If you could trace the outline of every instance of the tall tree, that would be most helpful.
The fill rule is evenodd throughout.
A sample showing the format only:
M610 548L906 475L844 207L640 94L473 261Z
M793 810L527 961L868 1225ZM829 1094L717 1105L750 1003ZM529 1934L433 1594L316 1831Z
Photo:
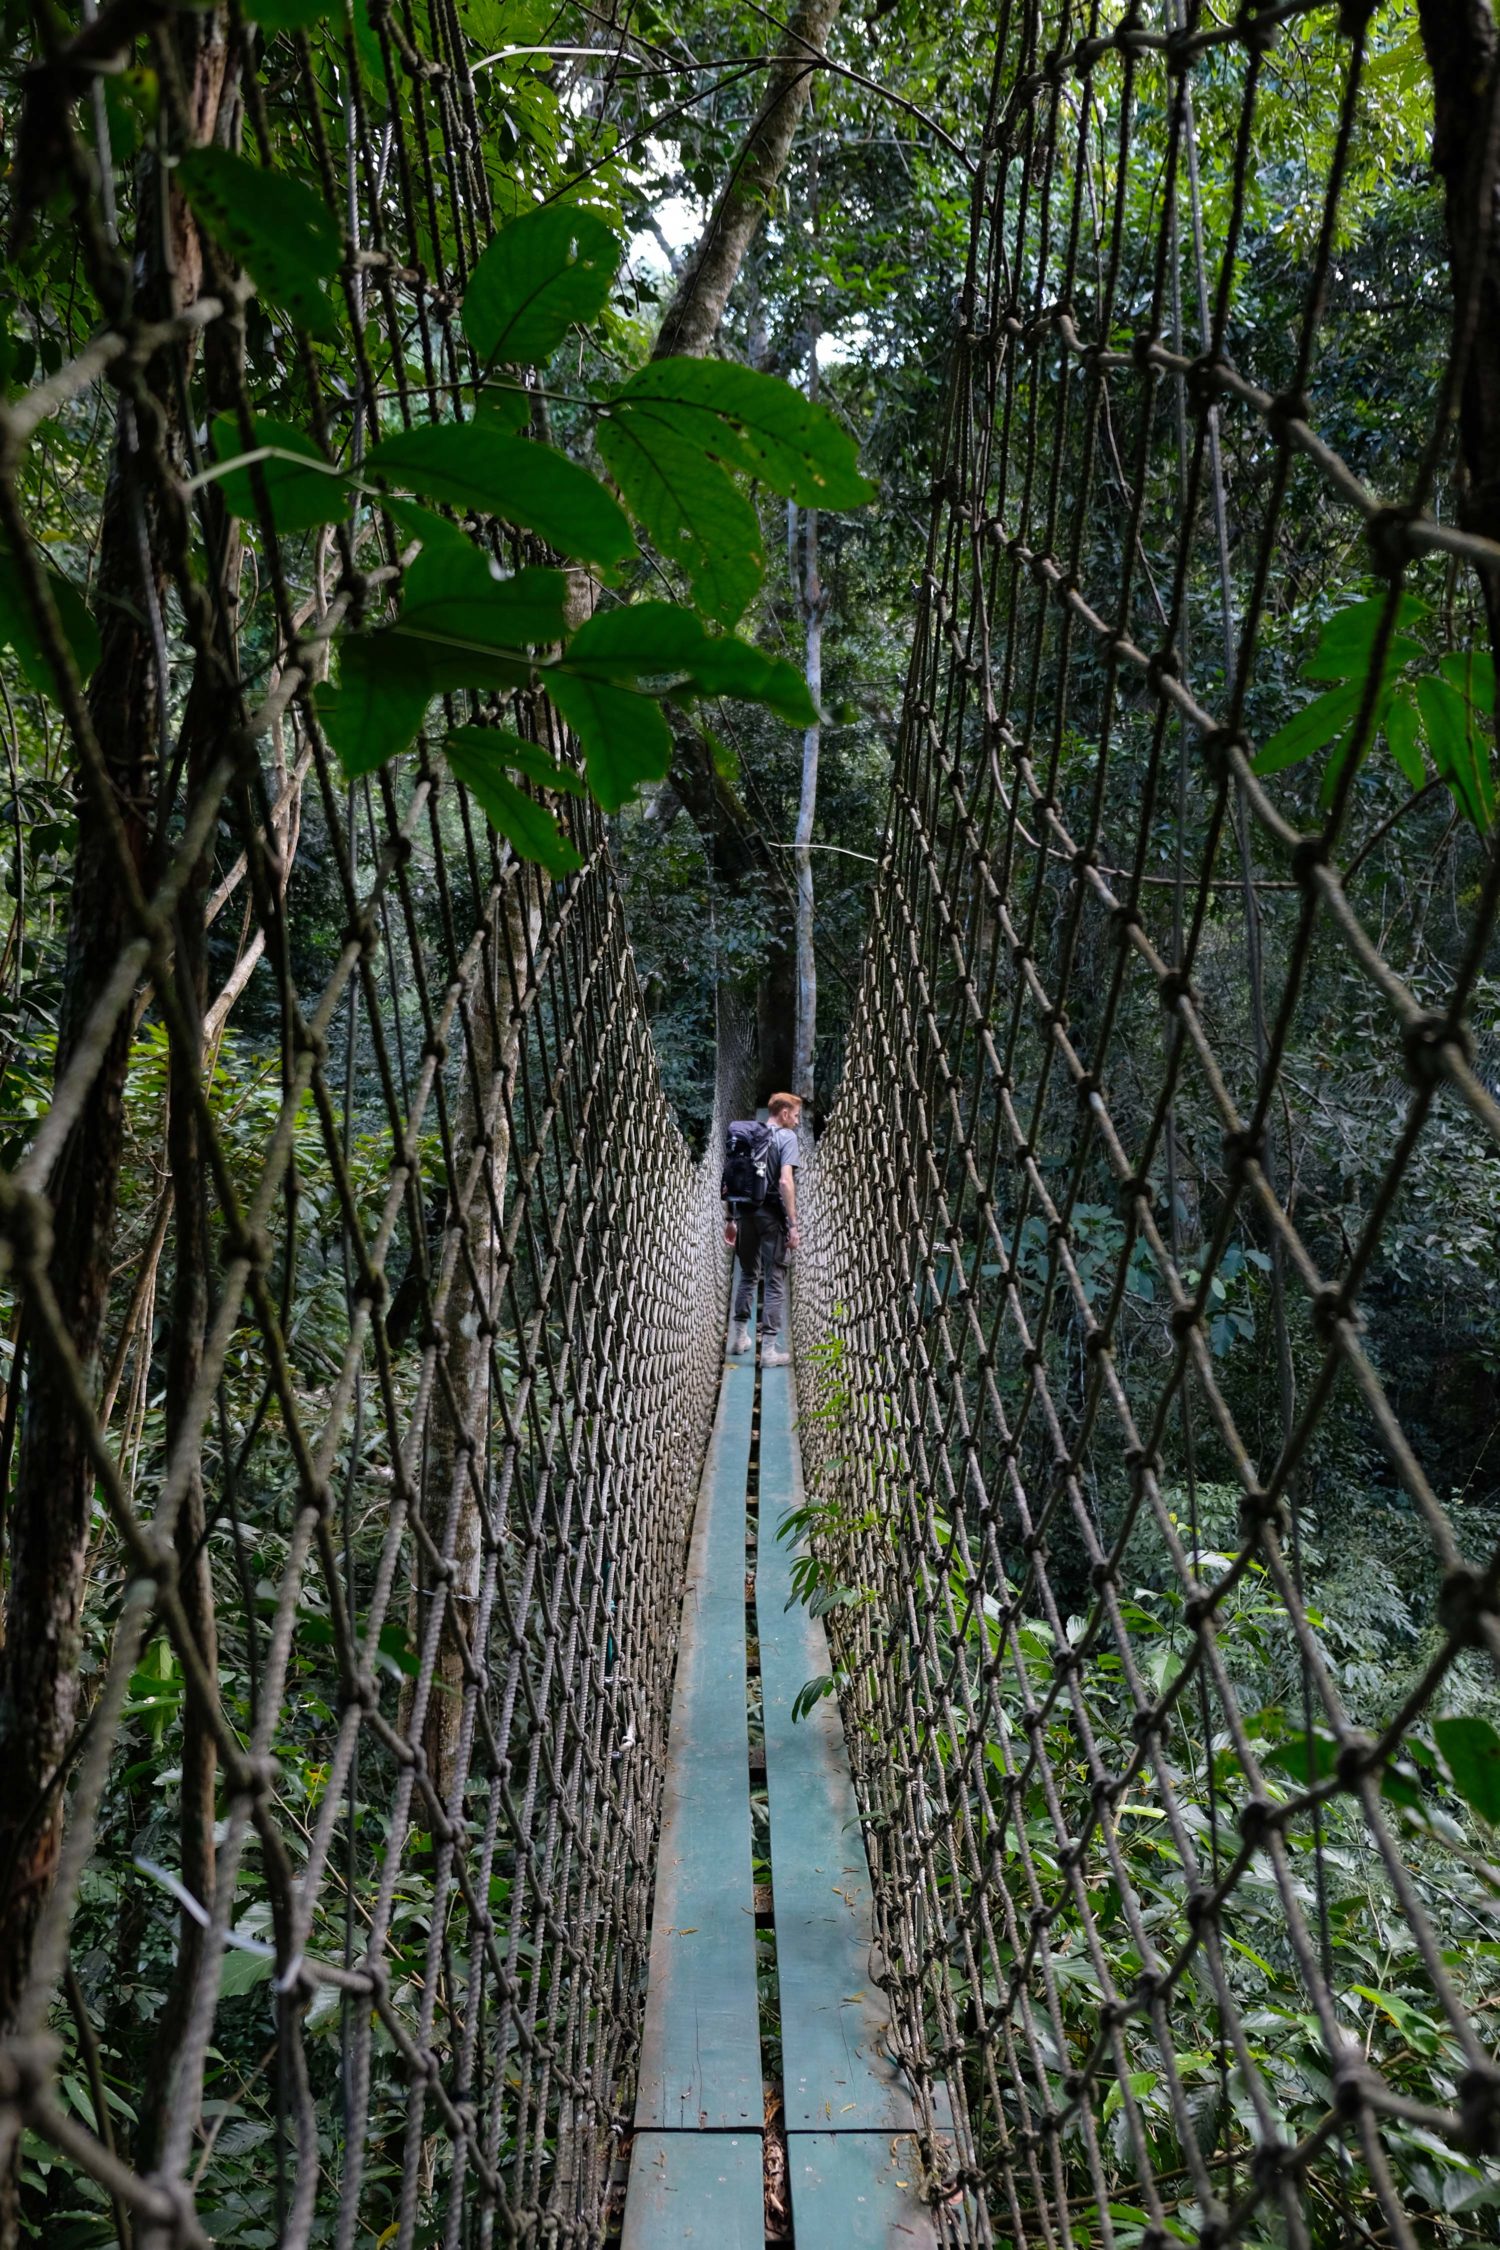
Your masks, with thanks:
M764 97L693 253L684 268L661 325L655 356L705 357L713 350L732 292L748 252L779 187L826 41L839 13L840 0L803 0L788 23L783 46L772 66Z
M683 268L658 333L653 357L705 357L715 348L733 289L782 180L828 35L838 17L840 0L803 0L791 18L766 91L694 251ZM797 897L789 901L783 868L700 733L678 729L671 780L704 839L718 876L738 888L748 882L760 893L769 939L757 1007L761 1069L766 1078L801 1088L796 1030L802 1006L802 869L808 867L807 944L811 945L810 860L799 844ZM817 753L815 728L811 733L814 778ZM812 568L816 572L816 529L813 525Z

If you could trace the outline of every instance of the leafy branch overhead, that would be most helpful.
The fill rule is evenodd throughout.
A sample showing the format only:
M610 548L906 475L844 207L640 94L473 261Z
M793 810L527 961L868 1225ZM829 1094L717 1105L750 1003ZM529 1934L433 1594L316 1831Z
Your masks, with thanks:
M727 363L663 362L599 394L598 448L625 504L595 475L547 442L519 434L530 414L523 369L544 367L575 327L600 317L616 277L621 245L596 213L549 205L502 227L476 265L462 303L462 325L480 363L479 418L404 428L377 442L357 469L334 469L306 433L276 417L258 417L247 432L226 416L213 425L213 478L232 514L252 517L264 506L279 534L345 521L358 496L388 511L402 547L416 540L394 620L341 642L337 686L319 690L319 714L348 774L365 774L412 745L434 699L466 691L485 696L543 687L580 744L589 791L609 811L668 772L672 737L661 704L727 694L760 703L799 727L817 716L799 671L728 632L758 590L766 565L749 484L824 509L858 506L871 496L850 440L828 413L772 378ZM297 251L277 244L298 215L292 204L234 196L235 165L214 155L190 174L189 191L212 236L249 266L270 298L324 334L333 306L320 290L331 264L322 236L306 236ZM552 550L618 586L641 559L631 518L687 582L693 606L630 599L571 630L566 573L527 567L505 575L484 549L433 508L535 534ZM550 812L523 796L513 773L556 789L558 769L517 765L515 735L467 727L449 735L450 762L518 853L562 873L577 860Z

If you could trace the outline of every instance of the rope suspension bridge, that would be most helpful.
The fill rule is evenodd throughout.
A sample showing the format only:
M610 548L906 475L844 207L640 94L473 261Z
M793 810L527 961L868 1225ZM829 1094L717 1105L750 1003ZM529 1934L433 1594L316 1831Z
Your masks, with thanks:
M1423 1463L1360 1317L1389 1223L1441 1125L1447 1163L1494 1164L1500 1120L1469 1025L1490 1004L1500 864L1486 826L1488 749L1442 776L1472 811L1459 952L1440 978L1399 970L1362 884L1382 848L1359 799L1410 587L1438 566L1500 607L1500 542L1481 510L1495 110L1449 181L1456 318L1429 446L1398 495L1369 491L1318 424L1318 367L1372 18L1305 0L1229 13L1006 0L1000 11L885 845L838 1104L803 1168L791 1370L728 1362L716 1144L754 1099L754 1057L725 995L714 1140L695 1161L664 1099L600 811L565 801L579 869L555 882L513 854L429 746L351 781L328 746L319 696L335 626L386 597L396 566L358 567L346 526L308 605L272 570L276 634L250 667L223 584L195 577L153 367L247 416L232 288L121 325L4 410L7 547L29 554L16 483L22 446L107 376L124 402L122 546L100 569L148 673L159 657L138 597L140 537L169 558L155 595L193 649L216 716L179 767L161 685L171 832L144 855L113 716L84 695L56 600L35 588L48 672L95 819L97 900L50 1098L0 1191L0 1230L18 1322L9 1386L11 1632L0 2224L19 2240L64 2166L123 2245L720 2243L1431 2246L1490 2239L1500 2187L1496 1884L1482 1845L1434 1809L1460 1773L1464 1694L1500 1663L1500 1559ZM333 94L295 38L355 335L386 330L408 422L443 416L463 358L455 306L491 203L458 18L435 6L423 23L373 7ZM1314 826L1297 825L1264 758L1268 592L1291 508L1367 545L1381 590ZM1436 1591L1420 1667L1375 1724L1331 1656L1307 1582L1324 1439L1334 1415L1358 1429L1368 1478L1403 1497ZM1232 347L1267 58L1290 31L1308 40L1337 118L1286 364L1242 369ZM1384 1179L1339 1246L1305 1217L1290 1147L1292 1027L1333 979L1349 1026L1341 1060L1391 1120ZM156 1920L159 2069L124 2118L103 2064L116 1938ZM277 994L259 1108L235 1110L217 1068L251 962ZM134 1147L127 1065L155 1024L170 1088L170 1182ZM1236 1301L1276 1364L1278 1414L1250 1418L1214 1338ZM182 1720L182 1837L161 1843L138 1753L166 1716ZM99 271L123 265L107 197L63 120ZM333 889L345 932L319 985L297 951L299 917ZM168 1404L146 1397L157 1268L170 1275ZM227 56L264 135L264 66L235 10ZM112 1228L157 1246L121 1309ZM1381 1929L1349 1939L1352 1865L1379 1890ZM409 77L413 106L370 124L366 80ZM229 978L206 935L227 908L245 919ZM1371 1997L1379 1951L1402 1953L1404 1999ZM96 1671L77 1668L84 1606L108 1623ZM331 368L305 351L316 429L327 429ZM211 888L204 851L222 821L239 857ZM568 737L540 703L540 743L567 767ZM336 100L351 162L338 178L326 130ZM1478 499L1450 504L1454 444ZM1229 506L1226 450L1256 463Z

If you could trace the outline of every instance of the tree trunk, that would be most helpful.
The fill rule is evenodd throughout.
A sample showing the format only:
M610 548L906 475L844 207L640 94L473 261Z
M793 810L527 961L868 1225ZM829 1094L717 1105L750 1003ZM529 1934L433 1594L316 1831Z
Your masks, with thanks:
M716 343L731 293L786 167L797 127L813 87L816 61L838 16L840 0L804 0L792 17L762 102L693 255L684 268L662 323L653 356L708 356ZM731 887L759 893L769 947L756 998L760 1073L769 1086L790 1088L796 1080L796 1026L800 982L792 916L787 916L785 873L728 782L716 773L706 746L686 729L678 732L670 780L698 828L718 873Z
M791 1087L809 1107L813 1104L816 1050L816 961L814 939L814 895L811 846L816 810L821 724L815 720L804 732L799 808L795 834L796 906L796 1034ZM810 696L816 708L821 700L823 625L826 603L819 575L817 510L805 513L802 529L804 572L805 675Z
M1434 87L1433 167L1444 183L1446 224L1459 342L1468 345L1458 412L1462 483L1459 514L1466 529L1500 542L1500 37L1489 0L1419 0L1419 20ZM1479 571L1495 659L1500 664L1500 568Z
M840 0L802 0L789 22L780 60L772 70L762 103L698 244L686 266L663 320L654 356L705 356L713 349L729 299L747 253L778 188L813 81L817 61L839 12Z
M209 1319L210 1238L206 1154L195 1097L204 1069L211 1066L205 1022L208 999L207 906L214 870L212 841L204 848L177 905L174 986L196 1034L190 1051L173 1042L169 1066L167 1145L171 1179L173 1256L166 1372L166 1435L168 1460L193 1412ZM182 2084L175 2065L203 1957L205 1931L185 1907L179 1914L177 1953L160 2030L158 2073L151 2097L143 2105L138 2161L143 2172L153 2168L169 2116L187 2107L197 2120L202 2080ZM180 1825L180 1876L187 1890L211 1913L216 1885L216 1749L207 1716L193 1697L184 1699ZM218 1639L201 1455L196 1453L173 1528L179 1598L207 1675L218 1677ZM186 801L195 802L217 757L226 717L236 707L238 664L231 628L198 658L182 726ZM243 549L241 530L213 491L205 504L221 620L234 616ZM237 373L238 351L220 328L208 339L207 386L210 413L228 407Z
M15 2026L26 1990L35 1932L57 1862L68 1756L77 1718L81 1606L96 1479L64 1383L33 1339L11 1517L12 1563L0 1666L0 1735L6 1743L6 1783L0 1794L0 2033ZM155 479L138 471L143 455L176 442L180 373L165 354L145 367L139 389L122 395L102 521L97 590L102 649L87 697L89 720L108 774L113 812L144 881L160 819L166 600L172 543ZM53 1221L48 1273L60 1316L93 1393L98 1393L110 1292L132 1018L122 1011L48 1186ZM85 1032L93 1005L134 933L103 806L87 784L80 791L56 1075L60 1079ZM139 228L141 275L134 309L142 321L164 317L192 302L201 289L202 259L193 222L181 198L172 194L163 227L157 195L168 192L164 177L144 199ZM184 76L205 138L213 132L224 75L223 29L214 17L180 18ZM7 2163L0 2178L0 2245L17 2240L14 2173Z
M817 716L804 732L799 806L794 842L796 886L796 996L794 1061L791 1086L811 1112L815 1094L817 992L812 844L816 813L821 731ZM801 517L801 573L796 574L796 509L789 516L793 537L793 574L804 622L806 683L815 714L821 707L823 630L827 601L820 574L818 510L807 510ZM817 397L820 323L815 312L809 322L807 391L810 402ZM816 174L814 170L813 225L817 227Z

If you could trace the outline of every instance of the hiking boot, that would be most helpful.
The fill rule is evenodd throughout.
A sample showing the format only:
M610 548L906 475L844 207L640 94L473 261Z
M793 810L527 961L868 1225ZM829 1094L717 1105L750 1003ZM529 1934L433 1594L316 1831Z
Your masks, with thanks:
M751 1349L747 1322L732 1322L727 1347L727 1355L738 1356L746 1353Z
M761 1355L761 1366L789 1366L791 1359L790 1351L782 1347L779 1340L774 1334L765 1339Z

